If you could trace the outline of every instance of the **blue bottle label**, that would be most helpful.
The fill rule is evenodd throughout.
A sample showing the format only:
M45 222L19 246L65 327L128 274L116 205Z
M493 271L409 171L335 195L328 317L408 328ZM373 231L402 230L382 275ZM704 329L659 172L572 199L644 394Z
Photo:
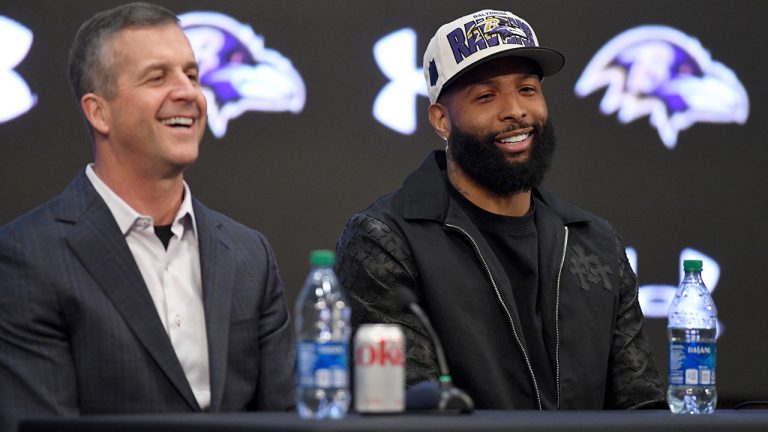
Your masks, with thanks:
M710 386L715 385L715 370L716 344L712 342L670 342L670 360L669 385Z
M344 342L329 342L325 343L307 342L298 342L298 384L301 386L321 388L335 388L348 386L348 344Z

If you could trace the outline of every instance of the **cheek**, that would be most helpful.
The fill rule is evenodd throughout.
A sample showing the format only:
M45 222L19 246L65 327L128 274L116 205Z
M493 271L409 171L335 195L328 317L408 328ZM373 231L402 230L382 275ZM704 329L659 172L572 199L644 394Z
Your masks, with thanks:
M463 132L477 133L486 131L494 126L494 116L491 109L462 109L464 110L459 110L452 115L451 120L452 126Z
M548 115L548 108L546 102L542 94L541 98L537 98L532 105L530 112L536 116L537 120L544 122L546 122Z
M202 114L205 114L207 109L207 100L201 90L198 90L198 98L197 96L198 104L202 112Z

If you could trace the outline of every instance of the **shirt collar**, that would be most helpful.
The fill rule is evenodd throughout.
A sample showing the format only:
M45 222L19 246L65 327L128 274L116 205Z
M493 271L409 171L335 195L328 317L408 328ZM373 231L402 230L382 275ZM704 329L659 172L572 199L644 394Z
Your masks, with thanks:
M93 164L89 164L86 168L86 175L94 187L97 192L105 202L117 223L120 230L124 235L128 235L134 226L143 221L149 221L149 223L153 223L151 216L140 214L129 205L101 180L92 168ZM195 237L197 239L197 227L192 202L191 192L188 184L184 182L184 194L182 202L172 224L172 232L180 237L183 233L185 222L187 215Z

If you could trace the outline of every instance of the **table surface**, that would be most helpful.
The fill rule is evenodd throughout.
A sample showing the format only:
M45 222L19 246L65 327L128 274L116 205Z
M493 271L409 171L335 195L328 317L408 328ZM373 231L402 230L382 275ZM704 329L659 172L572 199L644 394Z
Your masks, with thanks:
M29 419L22 423L20 432L63 431L103 431L120 432L179 431L192 432L196 431L219 432L242 431L391 431L400 432L417 431L421 432L452 431L515 431L556 432L609 431L633 432L694 431L698 432L715 431L768 431L768 410L721 410L711 415L690 416L686 415L673 415L667 411L650 410L646 411L561 411L557 412L519 411L477 411L469 415L434 414L364 415L353 414L342 420L307 421L299 419L295 413L273 413L188 414L88 416Z

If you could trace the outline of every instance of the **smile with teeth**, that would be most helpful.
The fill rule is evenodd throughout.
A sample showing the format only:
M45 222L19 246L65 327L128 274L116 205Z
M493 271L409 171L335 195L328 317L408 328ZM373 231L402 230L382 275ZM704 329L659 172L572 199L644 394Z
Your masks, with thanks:
M180 126L183 127L189 127L194 123L194 119L189 117L171 117L169 118L161 119L160 122L164 125L176 127Z
M526 140L530 135L530 133L524 133L522 134L513 136L499 140L498 141L505 144L512 144L520 142Z

